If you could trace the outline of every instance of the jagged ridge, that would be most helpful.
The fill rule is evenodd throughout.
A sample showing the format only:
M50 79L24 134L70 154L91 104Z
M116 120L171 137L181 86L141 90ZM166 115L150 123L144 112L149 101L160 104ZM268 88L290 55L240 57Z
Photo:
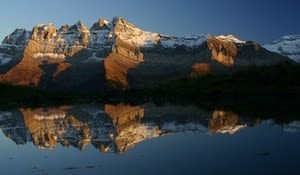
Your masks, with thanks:
M58 29L52 24L39 24L32 29L31 33L22 29L18 29L3 40L0 52L0 81L14 83L12 84L35 86L43 88L74 89L104 89L104 87L125 89L132 88L150 86L163 82L174 79L186 77L195 77L212 72L225 71L244 68L250 65L269 65L288 60L286 58L276 54L273 54L262 48L256 42L247 42L240 40L232 35L224 36L203 35L199 36L181 37L169 36L147 31L140 29L123 18L119 17L115 17L111 22L100 18L90 29L80 21L72 26L64 25Z

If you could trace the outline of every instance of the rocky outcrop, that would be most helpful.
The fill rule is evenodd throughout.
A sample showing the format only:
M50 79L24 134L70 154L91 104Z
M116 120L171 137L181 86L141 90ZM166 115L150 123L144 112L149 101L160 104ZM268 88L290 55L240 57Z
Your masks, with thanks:
M272 53L268 51L262 47L257 43L250 41L241 41L231 35L227 36L220 36L210 36L207 41L207 45L211 52L211 59L214 60L227 67L237 69L243 69L243 68L255 65L257 66L268 65L272 65L287 61L294 62L280 55Z
M211 51L211 59L214 60L215 60L224 65L229 67L234 65L235 63L235 59L237 55L237 51L238 52L236 43L232 42L228 40L221 40L214 36L210 36L207 42L207 45L208 47Z

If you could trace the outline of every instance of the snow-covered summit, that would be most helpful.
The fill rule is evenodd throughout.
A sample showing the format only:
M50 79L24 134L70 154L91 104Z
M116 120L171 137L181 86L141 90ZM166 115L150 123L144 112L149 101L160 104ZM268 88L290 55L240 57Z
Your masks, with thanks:
M149 47L154 46L158 42L160 38L158 33L145 31L137 27L125 19L121 17L116 17L112 19L113 30L114 32L117 37L128 44L140 47Z
M216 36L217 39L227 42L231 42L239 44L243 44L247 42L242 40L241 40L233 35L229 34L230 35L225 36L227 35L222 35Z
M283 36L279 39L272 42L268 44L263 45L263 47L273 52L279 53L290 58L291 59L297 62L300 62L300 35L295 34L293 35L289 35Z

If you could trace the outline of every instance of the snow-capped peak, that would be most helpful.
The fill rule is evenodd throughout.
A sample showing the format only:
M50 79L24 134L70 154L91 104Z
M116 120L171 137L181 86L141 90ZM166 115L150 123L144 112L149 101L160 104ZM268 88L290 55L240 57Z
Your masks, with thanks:
M129 22L125 19L121 17L115 17L112 21L113 29L116 36L124 42L128 43L128 44L140 47L152 47L160 43L162 47L166 47L175 48L181 45L183 45L188 47L192 47L197 46L203 43L207 38L206 36L198 35L200 36L191 35L193 36L183 37L179 37L162 35L155 32L153 32L145 31L137 27Z
M233 42L239 44L243 44L247 42L242 40L241 40L233 35L229 34L230 35L225 36L227 35L222 35L216 36L217 39L228 42Z
M283 36L279 39L274 41L269 44L267 44L263 45L263 47L273 52L275 52L283 55L288 57L293 60L297 62L300 62L300 35L294 34L293 35L289 35Z
M112 20L112 24L115 25L120 22L122 23L126 23L132 25L134 24L129 23L127 20L122 17L118 16L114 17Z
M140 47L149 47L154 46L158 42L160 38L158 33L152 32L144 31L141 29L128 22L128 21L123 18L119 17L115 17L112 21L113 26L113 30L117 37L128 44Z

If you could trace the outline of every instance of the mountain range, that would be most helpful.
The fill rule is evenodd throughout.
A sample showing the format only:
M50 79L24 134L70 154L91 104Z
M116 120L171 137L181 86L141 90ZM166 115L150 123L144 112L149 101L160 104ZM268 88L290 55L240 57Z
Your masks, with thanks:
M180 37L165 35L153 32L144 31L121 17L116 17L109 21L101 18L89 28L84 23L80 21L73 25L64 25L58 28L53 24L41 24L34 26L31 32L19 27L9 35L5 37L0 46L0 82L21 85L37 87L45 89L75 89L79 90L98 89L125 89L155 86L166 81L183 78L192 78L208 74L229 71L242 70L251 66L272 65L287 61L292 62L299 61L299 36L286 37L267 45L262 46L253 41L243 41L232 35L194 35L186 37Z

